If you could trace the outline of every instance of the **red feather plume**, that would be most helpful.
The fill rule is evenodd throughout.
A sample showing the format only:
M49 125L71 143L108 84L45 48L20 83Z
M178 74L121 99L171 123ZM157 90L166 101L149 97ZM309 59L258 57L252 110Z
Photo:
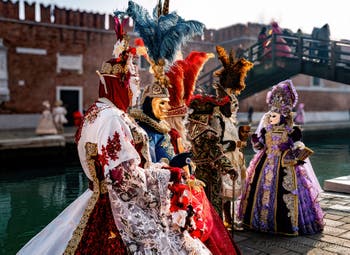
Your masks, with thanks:
M173 108L182 106L189 103L190 99L193 94L198 76L204 65L210 57L214 55L202 52L193 51L188 55L186 59L177 61L172 65L170 69L166 74L170 80L171 88L168 88L170 96L170 104Z
M200 52L192 51L184 61L185 62L184 67L184 99L187 105L189 103L190 99L194 92L197 79L204 65L208 60L210 58L214 55L203 52Z
M184 78L183 61L179 60L174 63L166 74L169 79L171 86L168 87L169 94L169 98L170 102L169 103L172 108L175 108L183 105L184 104L183 100L184 94Z
M122 41L124 36L126 33L124 32L124 28L126 25L129 19L127 18L122 20L122 22L121 23L119 19L116 15L114 18L115 23L114 28L116 35L117 41Z

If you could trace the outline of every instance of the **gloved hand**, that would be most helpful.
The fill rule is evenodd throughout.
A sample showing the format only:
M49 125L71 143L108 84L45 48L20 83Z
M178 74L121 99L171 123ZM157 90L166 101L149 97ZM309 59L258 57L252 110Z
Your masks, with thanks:
M253 146L254 149L260 150L265 147L264 146L261 142L260 142L258 137L257 134L253 134L251 139Z
M253 134L251 137L251 140L253 144L254 144L258 142L259 142L259 138L258 138L257 134Z
M305 144L303 142L299 141L298 141L296 142L295 142L293 146L293 150L300 149L298 150L303 150L305 148Z

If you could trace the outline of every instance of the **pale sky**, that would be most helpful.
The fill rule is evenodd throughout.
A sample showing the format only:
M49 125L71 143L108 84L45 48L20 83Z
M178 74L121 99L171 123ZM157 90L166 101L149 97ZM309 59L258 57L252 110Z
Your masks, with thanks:
M291 0L287 1L275 0L176 0L170 0L170 11L175 11L182 17L187 20L193 19L204 23L208 29L212 28L217 29L240 23L245 24L249 22L268 24L273 20L277 21L282 28L289 28L295 33L299 27L305 33L311 33L313 27L321 27L328 22L331 30L331 39L335 40L346 39L350 40L350 15L347 6L348 0ZM49 4L54 4L61 8L64 7L69 9L111 14L115 9L126 10L128 0L29 0L26 1ZM133 0L147 9L150 13L159 0Z

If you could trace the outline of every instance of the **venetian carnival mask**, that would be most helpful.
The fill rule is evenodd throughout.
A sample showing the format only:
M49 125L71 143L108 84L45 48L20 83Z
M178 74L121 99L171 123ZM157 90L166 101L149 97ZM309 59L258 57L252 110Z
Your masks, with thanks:
M270 112L269 115L269 124L274 125L278 125L280 122L281 118L281 114L280 114L276 112Z
M169 98L165 97L166 98L158 98L156 97L152 99L152 110L155 117L160 120L164 120L167 116L167 113L170 108L169 101L170 101Z

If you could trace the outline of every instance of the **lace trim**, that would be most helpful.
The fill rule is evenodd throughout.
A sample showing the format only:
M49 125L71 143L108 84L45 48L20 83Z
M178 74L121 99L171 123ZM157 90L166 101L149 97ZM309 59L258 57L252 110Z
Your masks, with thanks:
M141 122L145 123L152 127L157 131L164 134L169 132L171 129L169 125L166 121L162 121L158 122L147 115L141 110L139 109L133 109L131 110L130 111L130 116Z
M101 192L103 193L107 192L107 188L104 182L103 182L101 186L97 178L94 163L94 159L91 157L97 156L97 144L87 142L85 145L86 155L89 171L92 178L93 186L93 193L90 199L82 217L77 227L73 233L72 237L69 241L67 246L63 254L67 255L70 254L74 254L80 242L83 235L84 230L87 224L89 218L93 210Z

